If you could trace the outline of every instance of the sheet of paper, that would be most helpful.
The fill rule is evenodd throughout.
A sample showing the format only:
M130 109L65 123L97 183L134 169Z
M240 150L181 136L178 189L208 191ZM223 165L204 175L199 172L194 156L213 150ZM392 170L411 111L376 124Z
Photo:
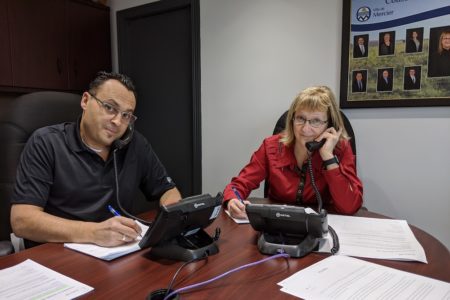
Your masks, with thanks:
M427 261L423 247L419 243L405 220L380 219L348 216L334 215L330 214L328 217L328 224L333 227L337 234L339 239L340 248L338 254L343 255L381 259L402 260L412 260L427 263ZM332 241L329 233L325 241L320 244L319 252L330 252L330 247Z
M104 247L93 244L68 243L64 243L64 247L80 252L108 261L127 254L140 250L139 244L140 236L136 241L125 244L125 245L113 247ZM135 222L140 226L142 230L142 235L143 237L149 228L149 227L139 222Z
M93 288L54 271L29 259L12 267L0 270L0 299L22 300L29 299L71 299L76 298L88 292L93 290Z
M249 223L249 219L248 218L242 219L238 219L231 216L229 211L228 210L224 210L227 215L235 222L239 224L247 224Z
M449 299L450 295L450 284L445 282L410 273L378 265L354 258L343 256L331 256L311 266L298 272L277 284L282 286L281 291L285 292L304 299L319 299L323 300L330 299L336 300L359 299L390 299L394 300L411 299L431 300L440 299Z

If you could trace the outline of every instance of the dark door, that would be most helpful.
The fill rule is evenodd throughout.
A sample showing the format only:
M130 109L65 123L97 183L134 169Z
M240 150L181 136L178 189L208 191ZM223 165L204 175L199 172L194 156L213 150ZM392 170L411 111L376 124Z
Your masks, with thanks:
M184 197L201 193L201 161L200 92L199 5L198 0L175 0L157 2L117 12L118 28L119 64L120 72L129 75L136 84L138 95L136 114L138 118L135 128L144 135L150 142Z

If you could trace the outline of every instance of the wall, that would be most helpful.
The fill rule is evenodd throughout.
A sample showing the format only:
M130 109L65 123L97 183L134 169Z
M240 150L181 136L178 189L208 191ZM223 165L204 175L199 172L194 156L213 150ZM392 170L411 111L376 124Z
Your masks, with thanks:
M284 112L299 91L310 85L326 84L339 94L342 0L334 1L321 0L313 1L286 0L282 1L258 0L201 0L201 41L203 188L204 192L215 193L222 190L226 184L248 161L252 152L259 146L263 138L271 133L278 117ZM450 248L450 200L450 160L446 158L450 152L450 107L430 108L350 109L344 110L353 125L357 137L358 161L358 171L364 185L364 204L369 210L407 221L432 234ZM133 6L151 1L129 1L125 3L112 0L111 5L112 15L122 5ZM260 189L252 195L263 196ZM117 54L112 54L117 67ZM115 16L111 20L115 31Z

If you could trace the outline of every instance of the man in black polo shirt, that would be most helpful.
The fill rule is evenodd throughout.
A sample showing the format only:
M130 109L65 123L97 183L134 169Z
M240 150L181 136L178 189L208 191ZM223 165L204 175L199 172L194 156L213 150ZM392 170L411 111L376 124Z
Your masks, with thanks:
M41 128L32 135L24 148L18 168L15 188L11 201L11 222L14 233L18 236L24 238L28 246L44 242L65 242L92 243L104 246L117 246L133 240L140 234L140 227L130 218L113 216L107 205L111 205L118 209L115 198L114 151L116 155L120 199L123 209L130 210L139 188L148 199L159 198L161 206L179 201L182 197L148 142L141 134L132 130L133 124L136 118L133 114L136 104L135 88L129 78L121 74L100 72L90 85L88 92L84 92L81 99L82 115L76 123L65 123Z

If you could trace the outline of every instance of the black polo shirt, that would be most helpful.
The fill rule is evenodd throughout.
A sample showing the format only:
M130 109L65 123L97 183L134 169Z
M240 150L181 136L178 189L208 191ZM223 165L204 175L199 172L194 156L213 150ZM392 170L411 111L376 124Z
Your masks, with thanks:
M93 151L85 146L80 137L79 119L77 123L64 123L46 127L36 130L28 141L22 153L20 163L17 170L16 183L11 201L12 204L29 204L42 207L49 214L73 220L92 221L96 222L106 220L112 216L107 207L110 204L117 208L115 197L115 184L113 154L111 150L109 158L105 161ZM135 131L131 143L116 152L121 205L127 210L130 210L140 188L147 199L157 199L166 191L175 186L147 140L139 133Z

